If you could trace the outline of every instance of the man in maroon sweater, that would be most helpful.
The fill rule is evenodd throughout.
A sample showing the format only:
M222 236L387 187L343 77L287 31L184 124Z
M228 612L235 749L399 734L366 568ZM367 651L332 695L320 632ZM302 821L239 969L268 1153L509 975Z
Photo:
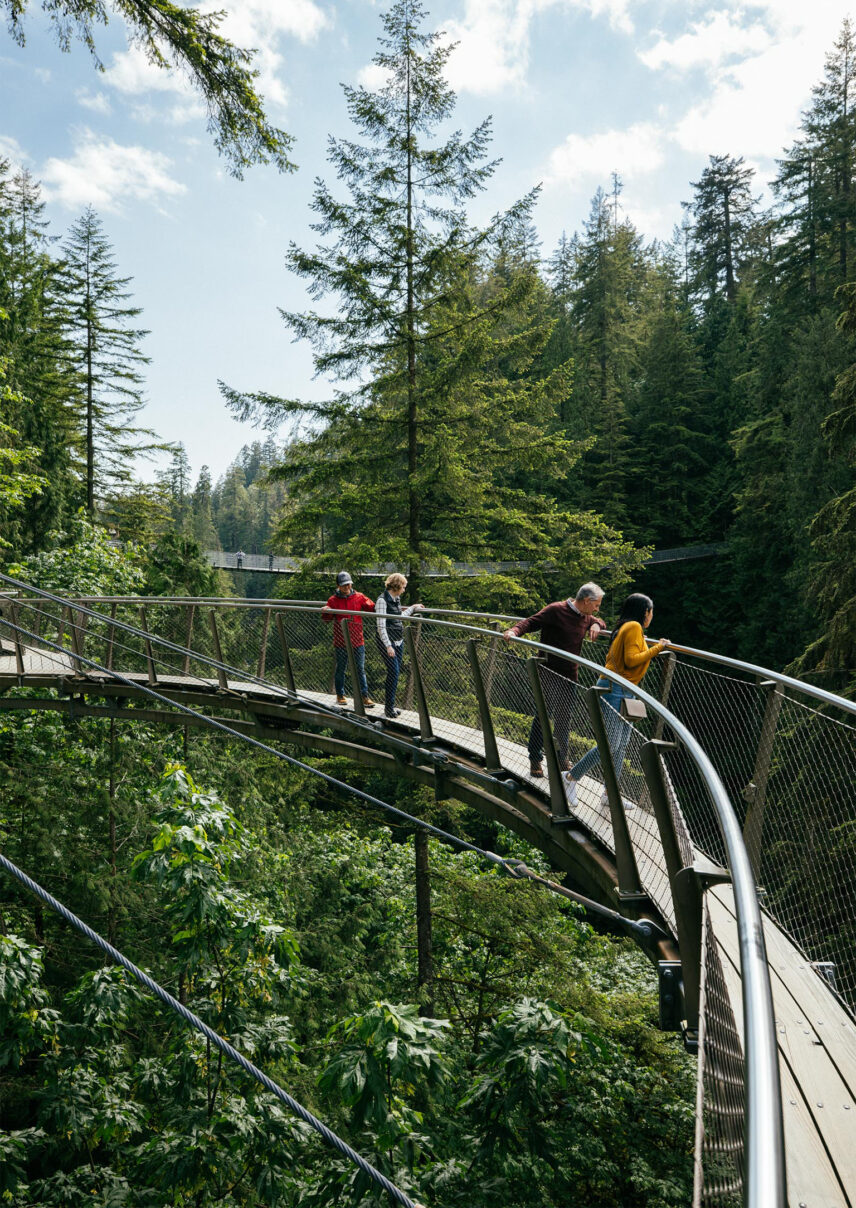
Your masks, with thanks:
M579 655L585 636L594 641L607 626L595 614L599 611L604 595L603 589L592 581L580 587L575 597L549 604L532 616L518 622L503 633L506 640L531 632L539 632L544 644ZM546 661L547 674L541 677L546 706L554 720L554 732L561 764L568 768L567 747L578 672L577 665L554 654L548 654ZM537 712L531 728L528 746L531 776L542 777L543 736Z

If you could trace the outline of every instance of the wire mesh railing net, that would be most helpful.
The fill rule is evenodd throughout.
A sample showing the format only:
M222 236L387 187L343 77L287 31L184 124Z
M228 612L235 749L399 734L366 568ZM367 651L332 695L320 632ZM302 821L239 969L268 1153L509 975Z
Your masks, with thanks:
M720 775L741 825L766 911L801 947L811 961L823 964L851 1013L856 1010L856 727L847 714L838 716L786 695L776 683L727 675L687 662L678 662L668 703L671 711L696 735ZM720 863L726 863L721 834L707 797L689 789L698 774L691 759L678 753L675 782L695 846Z
M743 1201L745 1114L744 1101L745 1071L743 1050L710 914L706 904L703 912L698 1084L693 1208L741 1208Z

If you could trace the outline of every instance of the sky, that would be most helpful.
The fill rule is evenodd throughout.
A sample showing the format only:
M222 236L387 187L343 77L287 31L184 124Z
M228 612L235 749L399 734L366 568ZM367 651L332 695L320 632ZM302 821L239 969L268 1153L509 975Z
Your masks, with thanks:
M103 73L83 46L58 49L37 0L30 0L24 49L0 26L0 152L41 180L52 234L60 239L90 203L99 215L147 330L146 409L139 419L166 440L183 442L195 476L204 463L218 479L244 444L265 435L229 417L216 383L303 399L327 397L330 384L314 379L309 347L293 343L278 311L309 308L305 287L283 265L287 245L313 246L311 199L317 176L336 186L326 156L328 136L354 137L340 84L374 83L372 64L383 6L368 0L214 0L209 8L227 11L222 31L241 46L258 48L259 85L270 120L294 136L295 174L257 165L236 181L216 153L200 102L179 74L154 70L127 41L119 18L95 32ZM562 236L582 227L598 185L608 190L613 170L621 175L623 210L646 238L668 238L710 155L742 156L758 172L758 192L766 202L777 156L792 142L843 19L856 13L839 0L763 0L757 3L693 0L432 0L428 24L458 44L447 71L459 98L453 126L468 130L493 115L493 155L502 160L488 187L469 212L482 222L540 183L542 190L535 218L546 258Z

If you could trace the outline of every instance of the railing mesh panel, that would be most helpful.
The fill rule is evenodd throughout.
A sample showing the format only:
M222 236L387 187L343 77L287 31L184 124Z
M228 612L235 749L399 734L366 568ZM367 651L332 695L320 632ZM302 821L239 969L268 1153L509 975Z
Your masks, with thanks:
M698 1086L699 1090L696 1124L696 1159L694 1189L694 1208L741 1208L743 1200L744 1138L744 1093L745 1075L743 1051L709 912L705 906L702 940L701 1021L699 1040Z

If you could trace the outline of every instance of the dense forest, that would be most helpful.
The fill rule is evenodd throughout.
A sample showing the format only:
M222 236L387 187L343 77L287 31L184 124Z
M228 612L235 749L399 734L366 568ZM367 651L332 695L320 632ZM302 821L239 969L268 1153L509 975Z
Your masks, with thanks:
M668 242L648 241L624 212L619 175L594 196L586 225L545 251L537 233L537 188L481 229L466 214L493 174L489 119L468 135L448 133L455 106L443 72L450 51L417 3L398 0L382 18L380 89L345 88L350 128L330 141L331 184L318 180L312 207L319 244L286 257L319 309L283 315L291 333L310 342L331 398L311 404L252 391L252 383L221 384L231 413L259 426L221 479L191 467L186 450L144 427L144 320L100 218L90 207L59 237L49 229L37 179L0 159L0 569L48 589L78 594L223 595L268 592L266 579L211 571L202 554L209 548L302 555L307 569L275 590L302 599L328 595L328 571L391 561L409 573L413 600L524 613L592 577L607 589L607 620L630 587L655 596L658 631L780 669L789 667L839 691L856 691L856 113L852 104L856 31L844 21L793 146L782 150L768 208L741 158L715 154L688 188L683 222ZM658 1033L655 976L629 944L596 934L572 905L431 840L434 974L427 986L417 967L414 834L240 742L151 725L13 710L0 712L0 848L313 1109L415 1198L448 1205L657 1207L687 1203L692 1183L694 1067L673 1037ZM300 1125L33 899L0 881L0 1200L18 1205L301 1205L386 1203ZM322 767L485 848L549 871L536 852L465 808L369 770L319 758ZM715 557L645 567L651 549L715 544ZM469 579L423 573L491 559L525 567ZM142 474L149 455L161 466L150 482Z

